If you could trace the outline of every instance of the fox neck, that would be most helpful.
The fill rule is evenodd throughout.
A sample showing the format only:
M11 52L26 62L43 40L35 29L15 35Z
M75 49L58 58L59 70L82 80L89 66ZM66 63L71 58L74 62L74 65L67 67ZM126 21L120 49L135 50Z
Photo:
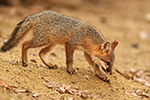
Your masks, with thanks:
M87 52L91 55L95 56L99 55L99 52L101 48L101 44L93 44L95 45L90 45L86 47L86 52Z

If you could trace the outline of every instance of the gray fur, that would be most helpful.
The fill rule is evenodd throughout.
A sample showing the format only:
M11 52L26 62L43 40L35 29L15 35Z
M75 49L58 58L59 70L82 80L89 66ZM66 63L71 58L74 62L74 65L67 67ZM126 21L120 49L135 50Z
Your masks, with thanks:
M63 44L67 42L71 43L69 44L80 45L85 45L85 43L83 43L83 40L88 39L88 41L94 44L97 44L102 43L105 41L104 38L100 32L93 26L88 23L84 22L74 18L62 15L62 14L51 11L44 11L27 17L22 21L18 24L15 30L12 34L9 40L2 46L1 51L6 51L10 49L15 46L27 32L32 25L33 33L33 38L31 41L31 42L33 45L33 47L37 47L45 45L51 43ZM4 47L8 47L6 48L4 50ZM11 44L13 45L8 45Z

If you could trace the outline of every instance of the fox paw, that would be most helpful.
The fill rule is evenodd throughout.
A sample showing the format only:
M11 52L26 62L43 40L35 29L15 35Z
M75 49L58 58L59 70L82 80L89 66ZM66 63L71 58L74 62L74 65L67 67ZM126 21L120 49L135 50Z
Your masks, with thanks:
M22 65L23 67L27 67L29 65L23 61L22 60Z
M52 65L54 66L48 66L49 69L57 69L59 67L56 65Z
M110 84L110 80L107 76L106 78L99 78L105 82L108 82L106 83Z
M96 75L97 77L105 82L109 83L110 85L110 81L109 77L105 76L101 77L103 76Z
M112 72L105 71L107 74L112 75Z
M110 68L107 68L105 72L110 75L112 75L112 70L111 72Z
M76 74L76 69L75 71L72 67L71 69L67 69L67 72L72 75L72 74Z

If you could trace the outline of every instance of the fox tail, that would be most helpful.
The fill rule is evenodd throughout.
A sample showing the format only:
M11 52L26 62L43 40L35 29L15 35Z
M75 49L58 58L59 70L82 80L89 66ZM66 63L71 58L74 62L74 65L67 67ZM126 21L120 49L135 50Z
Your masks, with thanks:
M11 34L11 35L7 42L4 43L0 50L1 52L5 52L11 49L17 45L18 43L19 45L19 42L28 31L31 27L32 26L29 20L28 19L24 19L24 20L18 23L16 27Z

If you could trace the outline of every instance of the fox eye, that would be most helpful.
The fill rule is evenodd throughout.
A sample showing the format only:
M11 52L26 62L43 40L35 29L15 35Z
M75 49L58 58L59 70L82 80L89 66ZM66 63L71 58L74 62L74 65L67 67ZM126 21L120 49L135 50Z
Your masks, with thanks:
M110 65L110 62L106 62L107 65Z

